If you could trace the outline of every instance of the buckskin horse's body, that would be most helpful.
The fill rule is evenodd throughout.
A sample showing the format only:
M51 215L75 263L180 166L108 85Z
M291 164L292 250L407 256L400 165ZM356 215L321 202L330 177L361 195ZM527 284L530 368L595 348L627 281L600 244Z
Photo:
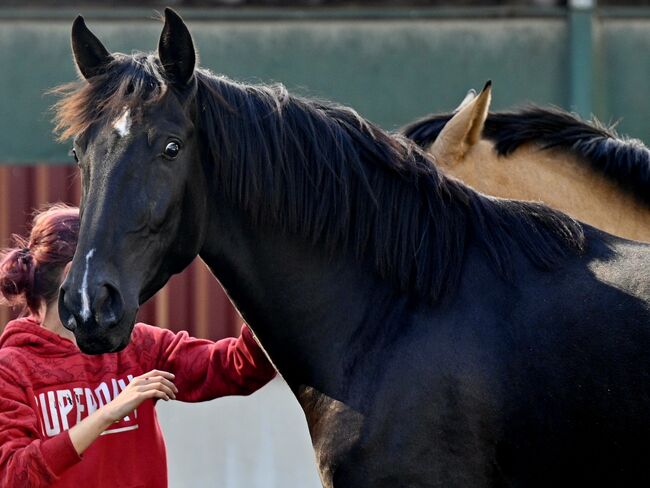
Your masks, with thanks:
M455 114L430 115L407 126L401 131L427 150L438 162L438 168L483 193L504 198L540 201L604 231L629 239L650 242L650 150L639 140L619 137L615 132L596 123L588 123L560 109L532 106L520 110L489 113L490 85L471 101L471 93Z
M194 68L194 48L188 31L178 16L168 9L157 55L110 55L78 18L73 27L73 50L84 81L58 104L58 122L64 135L74 135L83 181L81 236L75 258L60 295L60 315L85 353L117 351L128 343L137 308L198 254L217 276L296 395L306 414L323 485L336 488L530 486L639 484L649 480L647 439L650 432L649 248L584 227L564 215L537 204L487 198L439 174L430 160L408 141L387 135L347 108L290 96L282 87L245 86Z

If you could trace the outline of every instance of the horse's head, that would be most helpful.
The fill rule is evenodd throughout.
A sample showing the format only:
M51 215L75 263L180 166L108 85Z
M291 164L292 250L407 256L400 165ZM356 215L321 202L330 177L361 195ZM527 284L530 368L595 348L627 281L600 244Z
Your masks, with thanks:
M201 225L206 208L206 195L201 161L196 144L197 130L193 123L196 107L195 53L190 33L178 15L167 8L157 55L136 54L131 56L109 53L95 36L89 31L81 17L75 20L72 30L72 46L77 67L84 79L71 95L59 102L57 117L64 136L75 136L74 152L82 174L81 227L77 251L59 296L59 312L64 325L74 332L80 349L87 353L102 353L120 350L127 345L139 306L163 286L170 276L186 267L200 250L205 230Z

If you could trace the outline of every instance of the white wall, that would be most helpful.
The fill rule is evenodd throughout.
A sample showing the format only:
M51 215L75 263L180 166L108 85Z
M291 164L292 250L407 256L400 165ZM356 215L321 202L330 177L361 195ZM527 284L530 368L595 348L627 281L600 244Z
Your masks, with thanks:
M279 377L249 397L228 397L197 404L189 404L178 402L158 402L157 408L159 419L164 431L168 453L170 488L197 488L208 487L233 488L321 488L314 461L314 457L304 415L295 398L284 381Z

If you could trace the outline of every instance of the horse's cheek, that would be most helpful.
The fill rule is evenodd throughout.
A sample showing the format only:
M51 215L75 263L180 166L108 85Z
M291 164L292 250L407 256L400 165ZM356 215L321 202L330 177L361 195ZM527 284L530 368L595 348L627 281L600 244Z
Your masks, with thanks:
M178 180L179 176L174 176L174 172L169 168L158 168L158 171L151 170L152 175L149 179L150 185L147 189L146 193L148 201L147 204L150 210L149 221L149 227L153 229L159 229L169 223L172 213L177 207L174 202L180 201L182 197L181 193L182 185Z

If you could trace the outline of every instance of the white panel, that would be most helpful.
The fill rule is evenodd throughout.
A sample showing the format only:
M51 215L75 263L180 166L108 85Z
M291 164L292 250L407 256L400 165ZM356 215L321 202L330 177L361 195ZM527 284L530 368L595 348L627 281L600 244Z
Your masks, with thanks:
M208 402L193 404L177 402L159 402L157 408L159 419L164 431L168 453L170 488L203 487L238 488L317 488L321 486L316 469L308 431L303 412L284 380L278 378L249 397L227 397Z

